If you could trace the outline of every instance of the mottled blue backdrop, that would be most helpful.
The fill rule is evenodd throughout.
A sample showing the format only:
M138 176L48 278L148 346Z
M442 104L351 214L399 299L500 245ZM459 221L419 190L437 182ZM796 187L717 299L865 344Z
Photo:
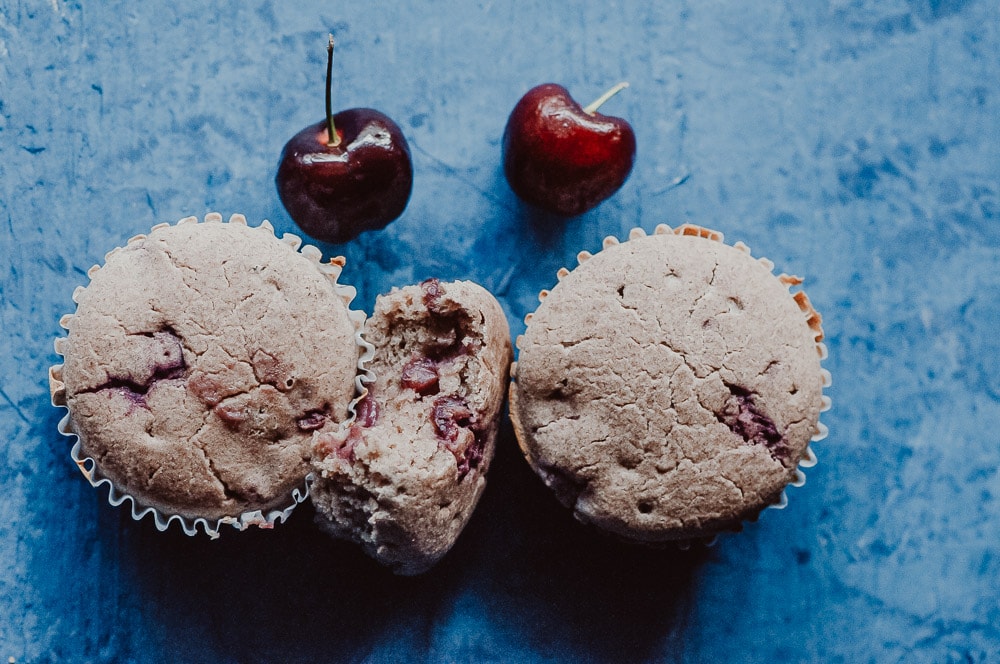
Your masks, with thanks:
M996 662L1000 656L1000 114L1000 7L995 0L856 0L555 3L539 0L457 2L242 2L224 3L0 0L0 662L639 661L690 662ZM560 266L633 227L694 222L713 227L806 279L806 289L826 318L834 408L823 417L831 430L804 487L790 490L790 506L705 549L683 553L635 548L599 537L572 522L520 459L508 425L484 500L455 549L434 571L418 579L394 578L356 551L316 534L307 505L274 532L225 532L217 542L134 522L81 479L55 426L63 413L49 405L46 374L61 314L72 311L71 292L108 250L157 223L218 210L295 231L277 197L272 178L283 143L321 115L326 33L337 35L336 107L373 106L398 119L412 146L416 180L409 208L390 228L323 251L348 257L344 280L359 287L359 306L370 308L377 293L431 276L475 279L499 295L515 335ZM585 103L622 78L632 86L601 109L632 121L640 148L633 176L617 195L594 211L561 225L520 205L502 178L499 142L507 114L521 94L541 81L561 82Z

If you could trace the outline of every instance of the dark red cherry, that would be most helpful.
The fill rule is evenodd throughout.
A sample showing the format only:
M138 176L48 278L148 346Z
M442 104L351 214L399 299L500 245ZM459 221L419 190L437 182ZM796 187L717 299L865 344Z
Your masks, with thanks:
M422 396L437 394L439 387L439 376L438 363L429 357L421 356L416 356L404 365L401 374L400 383L402 387L412 389Z
M597 113L597 108L628 84L621 82L585 108L581 107L562 86L554 84L539 85L526 93L515 106L508 120L503 137L503 159L505 175L513 191L526 202L559 215L574 216L591 209L617 191L624 183L632 170L636 149L635 135L629 123L623 119Z
M301 130L284 146L275 179L279 196L290 216L306 234L315 239L333 243L347 242L364 231L381 229L401 215L408 202L412 188L413 173L409 147L398 125L383 113L370 108L355 108L332 114L330 97L333 45L332 36L328 48L327 87L327 119Z

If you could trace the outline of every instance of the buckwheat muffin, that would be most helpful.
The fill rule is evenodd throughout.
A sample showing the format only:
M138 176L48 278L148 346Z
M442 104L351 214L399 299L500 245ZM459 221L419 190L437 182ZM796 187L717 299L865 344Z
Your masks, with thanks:
M690 225L671 230L662 225L652 237L638 231L624 244L610 238L598 255L582 254L579 268L560 271L559 281L528 320L526 332L518 341L519 353L510 390L511 414L518 441L530 465L578 519L623 538L647 542L694 539L735 528L782 498L785 485L797 480L798 463L811 459L807 444L824 430L818 416L828 403L821 392L828 375L819 364L824 351L819 317L803 293L788 290L802 281L786 275L773 276L770 261L753 259L744 245L726 246L720 234Z
M359 543L367 553L399 574L416 574L427 570L452 547L482 494L493 453L511 358L510 330L499 304L484 288L467 281L447 283L431 280L380 296L363 334L376 350L369 366L376 379L357 406L357 418L346 431L320 431L314 438L313 459L316 475L311 494L320 526L331 535Z
M357 328L362 323L347 310L353 291L335 283L341 263L319 264L319 251L308 246L299 254L297 237L276 238L269 224L249 228L241 215L225 223L214 213L202 224L192 217L173 225L162 224L108 254L104 265L90 270L91 283L74 294L78 310L61 321L69 335L55 344L65 363L51 369L52 402L69 408L63 430L79 437L75 458L92 484L112 483L111 501L116 504L130 497L137 516L153 511L159 528L176 518L190 534L198 523L213 536L221 523L271 525L274 517L304 498L312 436L317 432L335 430L348 416L348 406L355 392L360 350Z

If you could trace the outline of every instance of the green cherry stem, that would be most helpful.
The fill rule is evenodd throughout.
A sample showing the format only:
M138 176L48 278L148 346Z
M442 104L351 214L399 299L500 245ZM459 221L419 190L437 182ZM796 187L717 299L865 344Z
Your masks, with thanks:
M611 98L624 89L629 87L629 83L624 81L617 84L608 90L590 104L583 108L584 112L589 115L594 115L598 108Z
M331 91L332 87L332 71L334 47L334 39L332 34L330 34L327 49L328 53L325 90L326 94L326 117L328 132L328 136L327 147L337 147L342 142L335 128L332 107Z

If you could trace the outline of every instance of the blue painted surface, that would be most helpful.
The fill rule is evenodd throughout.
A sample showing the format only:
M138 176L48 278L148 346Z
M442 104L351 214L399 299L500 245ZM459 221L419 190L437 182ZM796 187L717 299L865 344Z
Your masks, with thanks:
M98 3L0 0L0 631L0 662L490 661L985 662L1000 658L1000 334L1000 7L992 0L834 0L787 3L667 2L548 3L539 0L412 3L241 2L213 11L191 2ZM156 223L215 210L294 231L271 182L281 147L294 132L321 117L326 31L339 39L337 107L371 105L398 119L412 144L416 173L413 197L404 216L384 231L324 251L348 257L344 280L357 285L364 308L382 291L430 276L474 279L498 293L516 334L559 268L612 233L690 221L714 227L799 275L825 319L834 384L829 439L815 446L819 462L782 512L773 512L704 553L640 550L600 538L573 524L520 459L508 425L485 499L453 552L430 575L395 579L353 549L315 533L306 507L273 532L227 533L214 543L134 522L85 483L71 464L45 384L59 317L72 309L71 293L107 250ZM633 177L617 195L592 213L554 228L512 197L499 166L499 140L508 111L527 88L547 80L564 84L585 103L621 78L633 85L602 109L631 119L640 150Z

